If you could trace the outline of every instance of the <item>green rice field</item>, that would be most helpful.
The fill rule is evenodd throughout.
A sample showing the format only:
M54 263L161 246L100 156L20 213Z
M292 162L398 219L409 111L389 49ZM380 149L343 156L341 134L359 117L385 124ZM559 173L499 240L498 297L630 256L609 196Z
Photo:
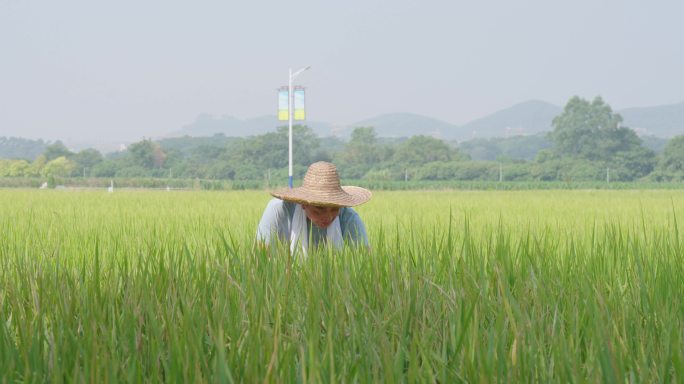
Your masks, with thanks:
M684 190L462 191L382 191L357 209L366 224L372 249L316 250L305 260L292 260L283 246L271 254L254 246L255 227L270 196L264 191L150 191L0 190L0 382L303 382L620 382L684 382L684 227Z

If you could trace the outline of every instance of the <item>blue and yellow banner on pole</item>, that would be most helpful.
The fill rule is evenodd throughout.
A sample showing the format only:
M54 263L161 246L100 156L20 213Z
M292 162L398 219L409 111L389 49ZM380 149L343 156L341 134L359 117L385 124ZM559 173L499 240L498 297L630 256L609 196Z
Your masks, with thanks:
M288 100L288 92L287 88L284 90L280 89L278 92L278 121L289 121Z
M293 96L294 100L293 105L293 120L306 120L305 105L305 92L304 88L298 87L293 90ZM286 86L278 90L278 121L289 121L288 96L288 91Z
M293 93L294 93L294 120L305 120L305 92L303 88L299 89L295 89Z

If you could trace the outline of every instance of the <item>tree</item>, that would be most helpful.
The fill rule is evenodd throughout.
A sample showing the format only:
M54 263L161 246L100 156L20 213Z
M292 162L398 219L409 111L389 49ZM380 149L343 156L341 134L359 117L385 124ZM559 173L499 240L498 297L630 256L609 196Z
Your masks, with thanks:
M0 137L0 158L9 159L25 159L29 161L32 161L45 151L47 145L42 139L34 140L12 137Z
M10 164L9 171L9 176L12 177L18 177L25 176L30 166L30 164L25 160L15 160Z
M410 138L399 146L394 154L393 158L396 163L411 167L419 166L433 162L448 162L452 160L459 160L466 159L457 150L451 147L442 140L427 136L419 135Z
M297 125L293 127L293 163L307 167L313 162L317 160L313 155L320 154L317 150L320 148L320 140L313 130L307 126ZM268 136L268 134L260 135L264 143L269 139L275 139L280 143L284 143L286 149L288 146L289 127L282 126L277 129L277 137ZM284 159L287 165L287 155Z
M552 122L553 129L549 137L554 144L554 148L557 153L563 156L593 160L600 158L603 154L599 149L600 140L603 132L617 129L622 121L621 116L612 112L611 107L603 102L602 98L597 96L591 103L574 95L567 103L562 114L554 118Z
M10 172L11 160L4 159L0 159L0 177L5 177L9 176Z
M546 149L551 148L552 144L545 134L534 134L536 135L523 136L521 135L503 138L501 137L487 139L483 138L474 139L459 143L457 148L463 153L469 155L472 160L495 160L500 156L504 156L511 159L516 159L533 160L539 151Z
M86 168L91 172L93 167L97 164L103 161L103 157L100 152L94 149L86 149L77 153L71 157L71 160L75 162L77 166L77 170L82 170Z
M236 177L246 178L248 174L261 175L269 169L284 168L288 166L288 131L288 127L281 127L275 132L271 132L235 142L227 147L222 158L233 165ZM293 164L307 166L317 159L313 156L322 156L318 150L320 143L318 138L308 126L293 126ZM240 167L247 167L250 171L241 172Z
M652 150L639 146L629 150L616 152L611 162L607 164L607 168L610 168L610 175L611 180L620 181L632 181L647 176L654 170L656 163L656 158Z
M36 177L42 175L43 171L44 168L47 162L45 155L39 155L31 164L29 168L28 168L26 172L26 176L31 176Z
M159 145L158 143L153 142L149 139L144 139L141 141L130 145L128 151L131 157L132 165L148 169L155 168L160 168L163 166L166 159L166 155ZM132 173L139 172L139 170Z
M587 161L591 163L570 164L570 169L566 169L564 174L574 178L587 179L602 179L607 167L613 170L613 180L630 181L644 176L652 171L655 163L655 152L642 146L642 141L631 128L619 126L622 120L620 115L613 112L610 106L603 102L600 97L596 97L591 103L576 96L569 100L562 114L553 119L554 130L549 135L554 145L554 151L562 158L568 158L576 162L581 161Z
M63 156L61 156L48 162L45 166L42 171L42 175L45 177L66 177L70 175L77 165Z
M47 146L43 154L48 162L57 158L62 157L67 158L74 154L60 141L56 141L56 142Z
M343 151L339 152L334 156L334 160L342 177L353 178L362 178L372 167L377 165L386 159L387 149L378 144L376 132L373 127L357 127L352 132L350 141L346 145Z
M679 135L669 140L657 165L656 170L654 173L654 179L666 181L679 181L684 180L684 135Z
M163 150L161 148L158 143L153 143L152 158L153 162L153 166L156 168L162 168L165 163L167 156Z
M498 177L498 164L492 162L474 161L463 162L455 163L453 178L459 180L496 180Z
M89 173L92 177L115 177L117 170L119 161L111 160L105 160L98 163L93 166Z
M365 164L374 163L378 160L377 155L377 137L373 127L357 127L352 132L350 141L346 145L343 151L338 154L337 159L338 162L347 166L353 166L361 164Z
M611 179L618 181L631 181L645 176L652 172L656 163L655 154L653 150L646 148L642 146L642 141L633 130L626 127L619 127L612 129L607 129L603 131L598 144L598 149L603 155L603 168L611 168Z
M496 138L489 139L479 138L463 142L458 145L459 150L463 151L469 155L472 160L493 160L503 152L499 144L500 139Z
M235 170L231 164L225 161L218 160L207 169L206 176L213 179L233 179L235 175Z
M17 177L26 176L27 171L30 165L26 160L16 160L0 159L0 177Z
M188 151L188 157L194 161L201 163L212 163L216 161L226 150L226 146L199 145L200 146L195 147ZM171 153L176 153L176 157L181 158L183 153L172 152Z
M143 167L139 165L130 166L117 169L115 177L120 177L133 178L140 177L151 177L151 169Z

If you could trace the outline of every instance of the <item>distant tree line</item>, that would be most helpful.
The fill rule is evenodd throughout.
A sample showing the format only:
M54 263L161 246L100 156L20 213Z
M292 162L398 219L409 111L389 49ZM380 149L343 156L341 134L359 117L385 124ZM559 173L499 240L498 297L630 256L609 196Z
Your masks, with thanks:
M497 141L478 140L456 144L423 135L400 139L378 138L373 127L357 127L347 142L335 137L319 138L306 126L294 126L294 165L296 177L301 177L310 163L321 160L335 162L343 178L385 181L402 180L483 180L528 181L591 181L608 179L612 181L684 181L684 135L670 139L659 154L646 146L633 130L622 125L622 118L598 96L592 101L574 97L569 100L561 114L552 120L553 130L545 136L515 137ZM42 150L33 160L0 160L0 177L32 177L181 178L231 180L285 180L287 176L288 154L288 127L279 127L276 131L246 138L226 137L220 134L202 138L184 137L155 141L144 139L131 145L124 151L103 155L94 149L72 152L59 141L51 144L41 142ZM0 137L0 145L8 143L10 139ZM19 141L20 146L28 143Z
M41 139L35 140L13 137L0 137L0 159L27 159L32 161L45 151L48 143Z

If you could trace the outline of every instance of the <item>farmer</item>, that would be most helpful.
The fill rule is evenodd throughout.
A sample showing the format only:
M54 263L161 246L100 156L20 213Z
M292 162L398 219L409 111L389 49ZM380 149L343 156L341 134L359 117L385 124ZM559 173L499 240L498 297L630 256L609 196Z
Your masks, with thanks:
M309 245L332 244L339 249L345 243L353 245L369 245L364 224L355 210L350 207L366 203L372 196L371 192L364 188L349 186L341 187L338 174L335 165L327 162L316 162L309 167L304 178L303 186L291 189L285 188L270 193L276 198L269 202L261 218L257 232L257 242L261 245L268 245L276 239L289 243L292 253L300 245L305 257Z

